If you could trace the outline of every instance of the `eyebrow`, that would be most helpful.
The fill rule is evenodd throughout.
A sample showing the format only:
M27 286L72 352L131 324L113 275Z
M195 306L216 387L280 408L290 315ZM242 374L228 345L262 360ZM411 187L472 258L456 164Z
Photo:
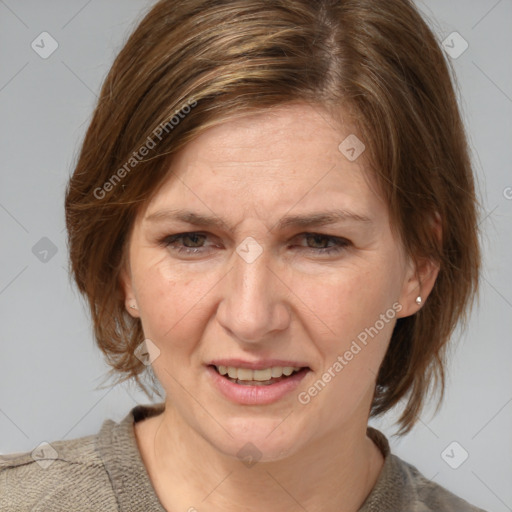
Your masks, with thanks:
M363 223L373 223L369 217L357 213L342 209L335 209L335 210L316 212L300 215L293 215L285 216L276 223L278 230L283 230L287 228L296 227L304 228L311 227L317 227L331 225L336 223L349 221ZM215 228L222 229L228 225L218 217L205 215L182 209L178 209L170 210L166 209L154 212L145 218L145 222L156 223L166 221L178 221L206 228Z

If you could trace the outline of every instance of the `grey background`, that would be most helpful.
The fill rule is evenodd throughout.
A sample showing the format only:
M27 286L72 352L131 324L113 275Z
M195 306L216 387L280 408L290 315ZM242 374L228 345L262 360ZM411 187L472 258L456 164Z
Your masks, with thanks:
M65 186L94 106L99 88L117 51L152 2L140 0L0 0L0 209L2 256L0 268L0 453L31 450L43 441L74 438L97 432L105 418L122 419L133 405L149 400L130 383L113 387L104 381L107 367L92 340L91 328L84 304L68 278L63 202ZM460 101L469 134L484 212L482 220L485 263L479 305L472 313L467 333L455 335L445 400L436 417L427 409L411 434L400 440L391 438L393 452L416 465L424 475L480 507L498 512L512 510L512 387L511 367L512 294L511 285L512 153L512 0L430 0L417 2L441 40L457 30L470 46L459 58L452 59L460 89ZM43 30L49 32L60 46L48 59L42 59L30 46ZM466 450L469 459L453 470L440 455L454 441L460 444L446 452L455 463ZM393 414L373 423L389 436L394 432Z

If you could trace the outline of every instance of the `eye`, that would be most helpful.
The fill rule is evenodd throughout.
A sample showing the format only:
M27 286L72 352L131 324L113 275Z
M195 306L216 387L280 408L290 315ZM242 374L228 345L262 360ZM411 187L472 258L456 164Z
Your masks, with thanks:
M304 248L322 254L328 254L340 252L350 246L351 242L347 239L316 233L304 233L299 236L304 237L308 244L308 246ZM330 246L325 245L330 243L335 244ZM309 244L316 246L312 248Z
M159 245L168 248L180 254L194 255L209 252L213 245L204 245L209 235L208 233L194 232L187 232L167 236L158 241ZM317 233L303 233L297 236L305 240L307 245L292 246L321 255L337 253L341 252L351 245L350 241L346 239Z
M164 237L163 239L159 241L159 244L165 247L169 247L179 253L185 253L194 254L202 252L204 240L207 238L207 234L196 232L186 232Z

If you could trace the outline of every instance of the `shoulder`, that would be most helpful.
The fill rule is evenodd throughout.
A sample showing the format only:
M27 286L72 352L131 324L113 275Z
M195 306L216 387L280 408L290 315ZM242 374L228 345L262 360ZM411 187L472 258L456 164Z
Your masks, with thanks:
M100 509L106 511L117 511L118 509L108 474L96 447L97 434L76 439L55 441L43 444L29 452L0 456L0 510L7 512L25 510L35 512L48 510L59 511Z
M367 433L384 455L385 459L384 465L372 491L363 505L359 512L485 512L452 493L445 488L424 477L414 466L391 453L388 441L384 434L373 428L369 427Z
M417 468L394 455L390 455L397 472L401 477L404 484L408 491L411 506L413 506L412 510L416 512L485 512L485 511L472 505L463 499L457 496L442 486L428 479L421 474Z

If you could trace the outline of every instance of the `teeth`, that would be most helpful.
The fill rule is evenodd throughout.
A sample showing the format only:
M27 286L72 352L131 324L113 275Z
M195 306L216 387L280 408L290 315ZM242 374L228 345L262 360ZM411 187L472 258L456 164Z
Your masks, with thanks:
M278 367L274 367L272 368L271 369L271 374L272 378L276 378L281 376L282 374L282 368Z
M252 379L248 379L246 380L266 381L271 379L272 377L272 370L273 369L269 368L268 369L260 370L255 370L251 372L251 370L249 370L249 372L253 373L253 375ZM239 377L240 375L240 369L239 371Z
M231 378L232 369L234 373L237 373L237 377L232 377L233 378L237 378L241 380L254 380L252 377L253 371L249 369L237 369L229 367L229 375Z
M228 375L230 378L245 381L259 381L261 382L270 380L272 378L279 378L283 376L289 376L293 373L299 371L301 367L273 367L260 370L253 370L245 368L240 368L220 365L215 367L221 375Z

